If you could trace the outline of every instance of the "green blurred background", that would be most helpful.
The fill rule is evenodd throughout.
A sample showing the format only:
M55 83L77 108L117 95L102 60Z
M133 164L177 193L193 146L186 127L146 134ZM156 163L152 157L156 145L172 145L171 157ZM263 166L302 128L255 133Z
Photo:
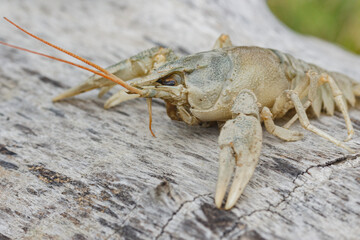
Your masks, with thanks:
M360 0L268 0L268 5L275 15L283 22L291 28L300 33L309 35L313 35L329 41L334 42L355 53L360 54Z

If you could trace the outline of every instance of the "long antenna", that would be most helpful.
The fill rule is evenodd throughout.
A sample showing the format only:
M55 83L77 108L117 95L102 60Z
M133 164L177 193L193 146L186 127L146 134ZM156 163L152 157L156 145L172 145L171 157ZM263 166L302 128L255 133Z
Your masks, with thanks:
M119 81L111 76L110 76L98 71L96 71L92 69L85 66L62 59L45 54L31 50L14 45L10 44L0 41L0 44L23 51L25 51L34 54L49 58L54 60L62 62L78 67L96 74L113 81L115 82Z
M77 55L71 52L57 46L31 33L16 24L7 18L5 16L4 19L17 28L28 35L52 47L73 57L95 68L104 73L104 75L100 75L100 72L96 72L95 73L116 83L122 86L127 89L131 92L134 93L141 94L141 90L138 89L128 84L124 81L118 77L109 72L105 69L88 60ZM19 47L2 42L1 44L21 50L29 52L50 58L59 61L63 62L82 68L91 72L95 72L93 71L89 70L89 68L84 67L80 65L54 57L39 53Z
M122 86L130 91L130 92L142 95L142 91L130 85L118 77L92 62L73 53L57 46L29 32L8 19L8 18L4 17L4 19L17 28L28 35L52 47L73 57L93 67L100 71L96 71L88 67L72 62L59 58L38 52L7 43L0 41L0 44L16 49L34 54L49 58L57 61L66 63L88 71L101 76L114 82ZM147 101L149 113L149 129L152 135L156 137L151 128L152 119L151 102L151 98Z

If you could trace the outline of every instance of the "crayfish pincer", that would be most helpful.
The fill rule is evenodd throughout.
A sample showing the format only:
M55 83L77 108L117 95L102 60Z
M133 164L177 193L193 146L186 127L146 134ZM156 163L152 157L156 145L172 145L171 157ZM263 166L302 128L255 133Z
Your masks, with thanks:
M296 141L302 138L302 133L289 129L298 119L302 127L326 139L349 152L354 152L346 144L314 126L310 122L306 111L309 107L317 117L324 111L333 116L336 107L343 115L348 133L345 141L350 140L354 132L347 108L348 104L353 106L360 95L360 84L340 73L329 72L313 64L309 64L290 55L276 50L256 47L234 47L227 35L221 35L217 40L212 50L178 58L171 49L159 47L149 49L105 69L91 62L37 37L11 22L15 26L37 39L86 63L97 70L57 58L1 42L2 44L71 64L95 73L82 84L71 89L53 99L58 101L99 87L101 96L118 84L124 87L105 102L105 108L109 108L128 100L136 98L146 98L151 118L151 98L160 98L166 102L167 114L171 119L184 122L189 125L195 125L217 122L221 129L218 142L220 147L219 171L215 197L216 207L221 208L225 199L224 209L231 209L236 203L252 176L259 159L262 143L262 121L268 132L286 141ZM275 126L274 119L282 118L290 109L295 109L294 116L283 126Z

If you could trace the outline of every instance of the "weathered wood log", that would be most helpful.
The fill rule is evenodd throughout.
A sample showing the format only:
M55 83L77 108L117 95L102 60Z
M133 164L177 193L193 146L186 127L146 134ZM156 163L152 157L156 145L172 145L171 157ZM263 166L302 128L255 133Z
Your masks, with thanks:
M227 211L215 209L213 200L218 164L217 128L190 127L182 123L172 121L166 116L164 104L156 100L153 109L153 128L158 138L153 138L147 128L147 110L144 100L135 100L109 110L102 109L105 99L97 99L95 91L57 103L52 103L51 98L86 79L88 74L66 65L7 48L0 49L0 239L222 239L356 239L360 234L360 163L358 155L350 155L332 144L309 132L305 132L305 138L297 142L284 142L264 132L264 142L259 164L251 181L234 209ZM222 33L230 34L234 45L253 45L278 49L331 70L339 71L360 80L360 58L337 47L315 38L302 36L289 30L271 14L264 1L170 1L166 0L110 1L17 1L1 2L0 15L7 16L19 24L52 42L105 66L109 65L155 45L170 47L182 55L210 49L216 38ZM0 40L58 55L58 53L31 40L3 21L0 25ZM345 139L346 131L341 114L332 117L324 116L311 122L340 139ZM360 151L360 113L359 105L349 112L357 134L348 146ZM293 126L300 131L300 124Z

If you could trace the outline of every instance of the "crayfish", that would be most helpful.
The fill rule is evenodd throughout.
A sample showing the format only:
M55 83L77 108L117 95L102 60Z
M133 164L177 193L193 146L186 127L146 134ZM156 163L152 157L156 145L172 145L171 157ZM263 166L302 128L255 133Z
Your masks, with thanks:
M286 141L297 141L303 137L302 133L288 129L298 119L302 127L326 139L349 152L354 152L347 145L314 126L310 123L306 110L310 108L317 117L323 110L332 116L336 106L343 115L348 133L346 141L351 139L354 132L347 108L348 102L352 107L360 93L360 84L340 73L329 72L315 65L307 63L288 54L275 50L256 47L234 47L227 35L221 35L217 40L212 50L178 58L171 49L159 47L149 49L105 69L87 60L54 45L30 33L6 19L21 30L41 41L80 60L96 69L96 70L54 57L1 42L1 44L47 57L85 69L95 74L82 84L63 93L52 100L57 101L94 89L100 88L100 97L118 84L124 87L107 100L104 107L109 108L134 98L146 98L150 115L150 130L152 134L151 125L151 98L159 98L165 101L168 116L173 120L182 121L189 125L205 125L212 122L217 122L221 130L218 142L220 147L219 171L214 202L218 208L222 207L226 193L229 188L224 208L231 209L236 203L252 176L259 159L262 143L262 121L268 132ZM275 126L274 119L282 118L290 109L296 109L293 117L283 126Z

